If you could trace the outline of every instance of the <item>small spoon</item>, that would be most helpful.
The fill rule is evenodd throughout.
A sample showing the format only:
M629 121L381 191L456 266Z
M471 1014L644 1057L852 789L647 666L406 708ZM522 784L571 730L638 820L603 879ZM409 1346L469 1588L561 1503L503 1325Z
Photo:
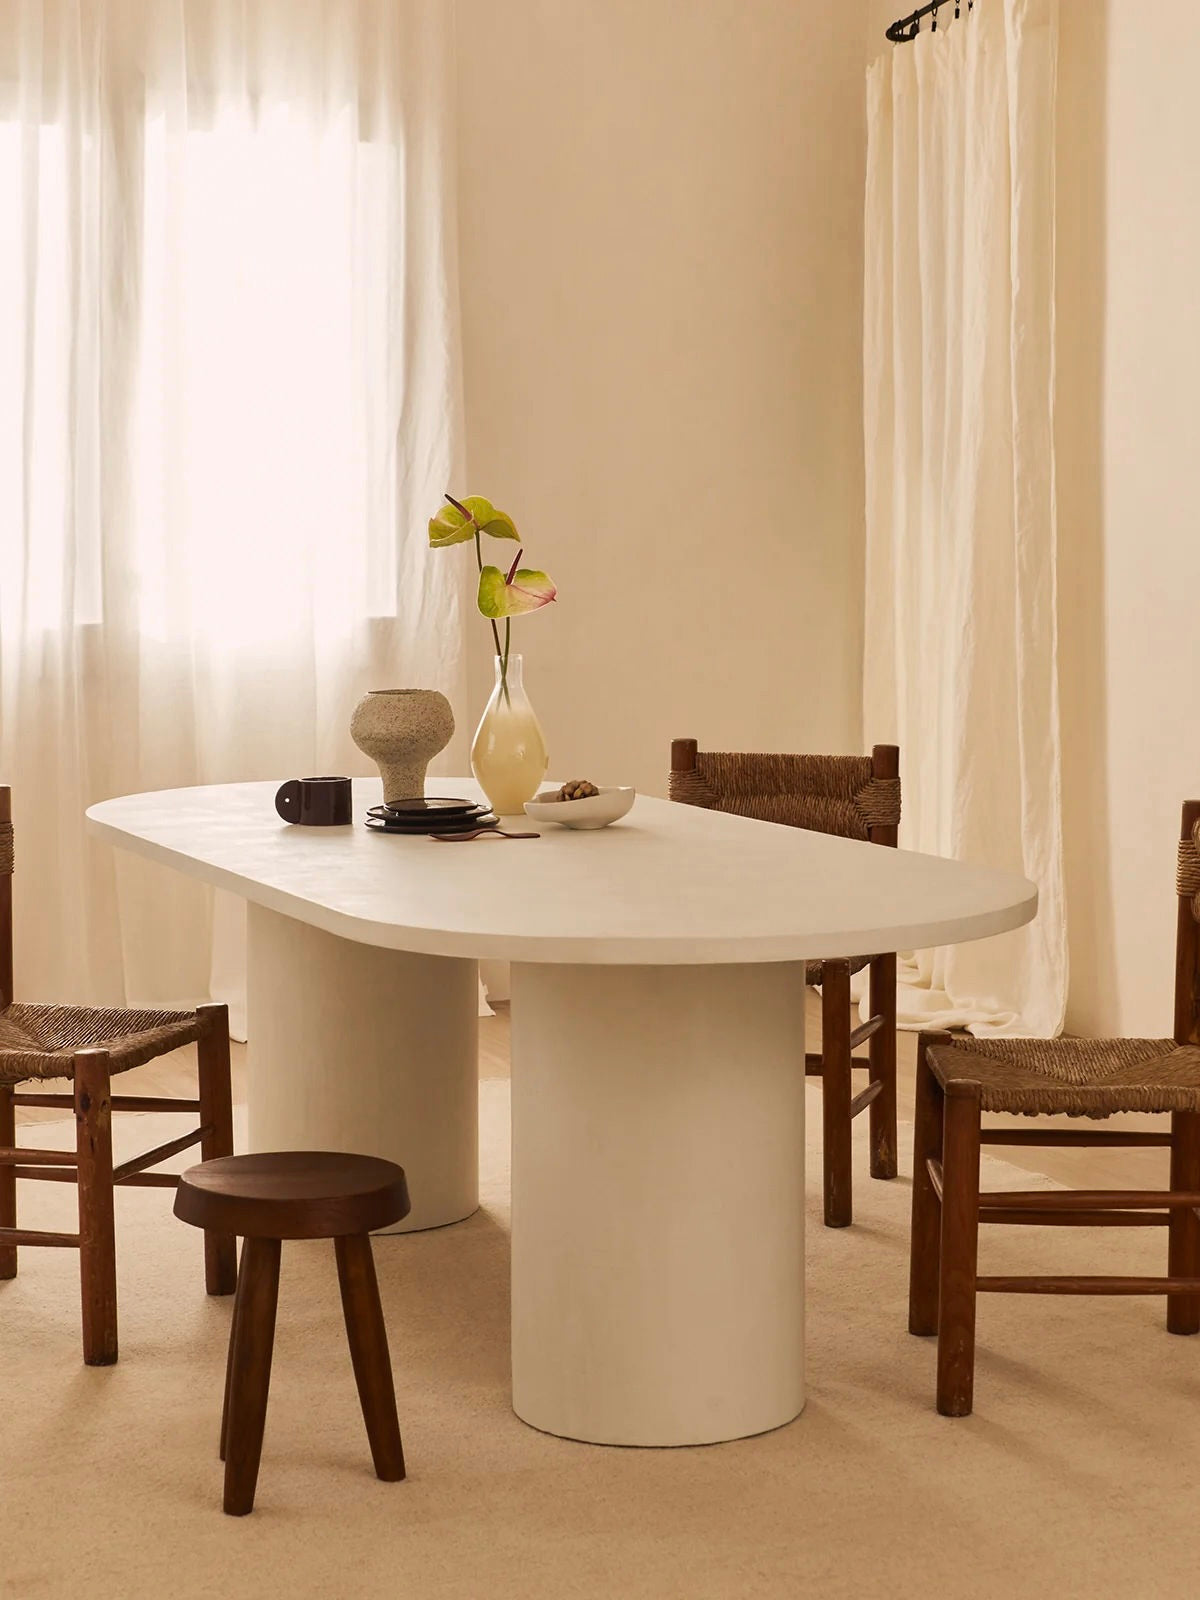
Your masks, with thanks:
M430 834L431 838L448 842L463 842L483 837L497 837L509 839L534 839L542 837L538 832L510 832L495 827L491 828L483 828L468 832Z

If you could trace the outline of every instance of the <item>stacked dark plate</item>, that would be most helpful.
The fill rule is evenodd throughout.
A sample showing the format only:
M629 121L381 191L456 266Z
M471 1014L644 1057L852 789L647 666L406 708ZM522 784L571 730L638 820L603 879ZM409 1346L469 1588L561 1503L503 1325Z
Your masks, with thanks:
M400 800L392 803L370 807L365 826L380 832L415 835L450 834L497 827L498 818L486 805L450 797L427 797Z

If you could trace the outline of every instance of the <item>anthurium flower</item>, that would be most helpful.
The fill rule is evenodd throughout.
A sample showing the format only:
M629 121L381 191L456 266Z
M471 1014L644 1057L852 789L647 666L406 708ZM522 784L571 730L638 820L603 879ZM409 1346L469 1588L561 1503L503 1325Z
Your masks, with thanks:
M463 501L449 501L428 523L430 547L440 548L471 540L480 531L493 537L519 541L519 534L511 518L482 496L466 496Z
M478 609L484 616L494 620L529 613L553 602L556 596L556 587L545 572L517 566L524 551L519 551L507 575L498 567L486 566L479 572Z

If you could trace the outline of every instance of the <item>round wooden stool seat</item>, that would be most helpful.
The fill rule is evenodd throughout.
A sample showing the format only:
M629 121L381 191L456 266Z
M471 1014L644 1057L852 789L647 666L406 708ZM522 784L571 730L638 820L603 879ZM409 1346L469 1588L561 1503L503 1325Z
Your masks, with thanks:
M411 1209L404 1172L398 1165L374 1157L327 1152L291 1151L221 1157L190 1168L180 1178L174 1210L179 1219L195 1226L244 1238L228 1355L219 1453L225 1462L224 1510L242 1516L253 1509L261 1454L273 1352L282 1240L332 1238L351 1357L376 1474L387 1482L404 1479L405 1469L386 1334L369 1234L403 1219Z
M367 1233L393 1224L409 1214L410 1202L403 1168L385 1160L368 1156L328 1152L286 1151L223 1157L190 1168L180 1178L174 1209L177 1217L195 1226L247 1237L282 1239L334 1238Z

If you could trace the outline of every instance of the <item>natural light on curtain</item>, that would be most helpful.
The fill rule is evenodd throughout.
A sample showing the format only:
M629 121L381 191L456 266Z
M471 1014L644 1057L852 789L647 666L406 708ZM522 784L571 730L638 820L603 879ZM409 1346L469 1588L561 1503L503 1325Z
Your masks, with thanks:
M459 414L452 212L449 11L436 0L7 0L0 12L0 780L13 783L18 835L19 990L28 997L183 1002L208 987L212 908L202 890L85 841L83 808L109 794L203 782L364 768L347 735L350 709L366 687L427 683L457 699L461 668L458 598L448 566L429 560L424 521L457 471Z
M904 846L1023 873L1039 886L1039 915L1031 925L1001 938L921 953L901 964L900 1016L909 1026L968 1027L978 1034L1055 1035L1062 1026L1068 982L1062 851L1056 615L1056 514L1052 428L1054 385L1054 179L1057 0L981 0L956 22L896 48L869 72L866 237L865 401L867 496L865 719L875 738L898 738L905 796Z

